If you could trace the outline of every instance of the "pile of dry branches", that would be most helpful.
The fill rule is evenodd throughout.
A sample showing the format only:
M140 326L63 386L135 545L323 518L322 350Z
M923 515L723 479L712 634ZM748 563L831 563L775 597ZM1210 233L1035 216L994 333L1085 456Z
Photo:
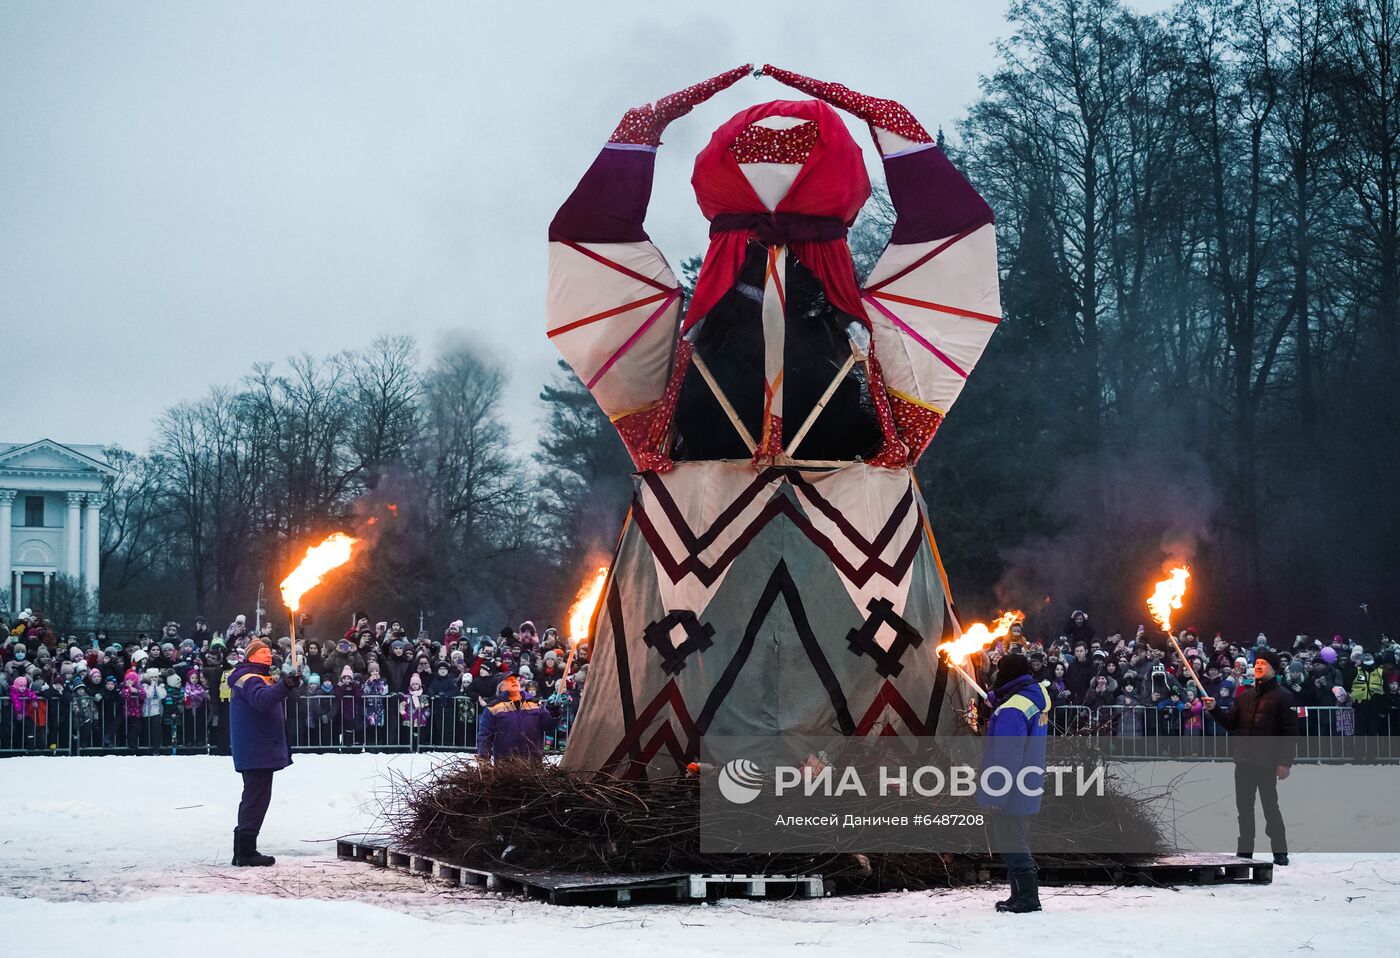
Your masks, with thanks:
M541 870L587 874L643 874L667 872L742 874L822 875L853 891L945 887L974 882L988 854L791 854L718 853L700 852L700 782L692 775L633 782L536 763L479 764L464 758L422 781L396 778L387 811L396 845L417 854L484 869ZM1145 801L1111 790L1091 803L1048 802L1036 825L1072 840L1077 836L1101 848L1104 829L1130 836L1123 845L1147 852L1162 849L1160 824L1151 818ZM940 812L940 800L930 799L922 811Z

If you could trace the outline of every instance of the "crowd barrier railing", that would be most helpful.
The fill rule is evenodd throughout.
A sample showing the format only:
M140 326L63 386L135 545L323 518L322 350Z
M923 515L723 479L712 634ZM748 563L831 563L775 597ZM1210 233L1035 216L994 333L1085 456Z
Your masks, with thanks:
M31 754L228 754L228 702L216 698L190 709L177 697L161 702L160 711L133 708L130 715L121 699L94 701L87 696L43 697L18 710L8 695L0 697L0 756ZM474 696L346 695L297 692L288 697L285 718L288 742L293 752L403 751L475 751L481 701ZM1121 759L1166 757L1229 760L1228 733L1208 713L1165 710L1148 705L1089 706L1054 706L1049 719L1050 734L1085 736ZM1400 748L1389 712L1348 706L1299 706L1299 762L1400 761ZM553 705L559 717L556 727L545 735L546 751L563 750L576 712L576 699Z
M195 708L186 708L180 699L161 702L160 711L134 708L128 715L124 700L94 701L85 695L38 700L17 711L9 696L0 696L0 756L31 754L228 754L228 702L216 698ZM475 751L480 704L476 696L345 695L296 693L289 695L284 712L288 744L293 752L400 751ZM546 751L563 749L575 710L575 701L550 706L559 717L556 727L545 735Z

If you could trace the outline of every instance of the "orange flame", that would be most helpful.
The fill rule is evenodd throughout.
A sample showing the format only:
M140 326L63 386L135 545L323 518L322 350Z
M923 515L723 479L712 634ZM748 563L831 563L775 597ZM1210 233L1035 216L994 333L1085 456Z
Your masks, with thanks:
M578 592L575 600L568 613L568 635L571 641L575 643L587 639L594 612L600 600L609 570L608 566L604 565L598 567L592 578L583 585Z
M329 536L320 544L308 548L304 559L282 582L280 587L284 602L291 611L296 612L305 593L320 583L328 572L348 562L358 540L338 531Z
M949 660L957 664L964 664L970 655L982 651L996 641L1007 636L1012 626L1024 619L1024 613L1018 610L1003 612L990 628L982 623L971 623L956 640L941 643L937 648L938 652L946 652Z
M1147 598L1146 603L1151 615L1168 635L1172 632L1171 621L1172 610L1181 608L1187 581L1190 577L1189 569L1183 565L1171 570L1168 578L1156 583L1152 592Z

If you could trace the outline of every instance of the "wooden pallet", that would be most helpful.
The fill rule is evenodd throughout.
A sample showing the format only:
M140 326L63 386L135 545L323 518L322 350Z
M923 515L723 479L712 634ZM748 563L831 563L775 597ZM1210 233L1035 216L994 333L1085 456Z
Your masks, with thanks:
M1235 856L1202 854L1183 854L1138 860L1107 859L1067 862L1050 861L1039 864L1039 880L1041 885L1146 885L1169 886L1239 884L1268 884L1272 883L1274 866L1270 860L1243 859ZM996 862L979 867L978 878L985 881L1005 881L1005 868Z
M605 905L658 904L736 898L790 899L823 897L829 891L821 876L718 875L683 873L661 873L630 875L602 875L534 870L484 869L412 854L395 849L387 836L361 835L337 839L337 856L344 860L365 862L376 867L391 868L460 887L478 887L486 890L542 900L559 905Z
M534 870L483 869L396 850L387 836L361 835L337 839L337 856L344 860L361 861L376 867L390 868L460 887L471 887L545 901L558 905L613 905L681 903L728 898L800 899L820 898L833 892L835 887L818 876L726 875L682 873L604 875ZM1051 860L1040 863L1039 880L1044 886L1075 885L1179 886L1249 884L1271 884L1274 866L1271 861L1242 859L1234 856L1196 854L1134 860L1109 858L1068 862ZM978 867L976 879L985 882L1005 882L1005 868L993 861Z

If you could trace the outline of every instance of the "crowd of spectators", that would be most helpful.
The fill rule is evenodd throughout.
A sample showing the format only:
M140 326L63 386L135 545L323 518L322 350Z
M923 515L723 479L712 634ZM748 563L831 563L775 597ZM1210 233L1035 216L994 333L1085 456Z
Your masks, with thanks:
M228 676L253 638L263 637L274 647L274 669L291 660L292 639L274 636L270 623L256 630L242 614L216 632L201 615L188 630L170 621L158 636L139 634L122 643L102 633L61 636L38 614L25 610L11 623L0 649L0 751L227 749ZM503 677L517 675L525 695L551 705L565 734L588 676L588 643L580 642L570 665L569 643L550 627L541 632L528 620L493 637L467 630L454 620L439 638L409 635L398 620L377 621L357 611L344 632L301 629L297 658L304 680L287 708L289 742L307 748L473 746L479 712L496 700ZM1053 640L1030 638L1019 625L974 661L981 684L990 686L998 659L1008 650L1024 651L1057 712L1057 730L1079 721L1074 714L1113 715L1115 734L1193 736L1215 731L1191 674L1170 642L1141 628L1130 639L1117 632L1100 637L1084 611L1075 611ZM1175 638L1209 695L1227 710L1239 688L1253 683L1252 664L1258 651L1273 647L1284 663L1279 678L1301 707L1326 710L1328 734L1368 736L1400 732L1400 646L1384 635L1369 648L1335 634L1326 642L1303 633L1281 646L1260 633L1249 643L1231 642L1218 632L1207 641L1195 627L1186 627Z
M1261 632L1250 643L1234 643L1218 632L1208 640L1194 627L1182 628L1175 637L1186 661L1162 633L1151 634L1141 625L1129 639L1117 631L1100 638L1085 611L1075 610L1053 641L1029 638L1018 623L977 662L981 683L990 685L999 656L1013 649L1027 654L1035 676L1047 689L1051 704L1059 710L1059 728L1075 720L1075 710L1112 715L1121 734L1202 735L1212 731L1211 719L1203 709L1200 691L1186 666L1190 665L1211 697L1228 710L1238 690L1253 683L1253 660L1261 650L1272 648L1283 662L1278 678L1300 707L1326 711L1328 733L1365 736L1400 731L1400 646L1383 634L1371 649L1335 634L1327 641L1299 632L1290 643L1273 643Z
M111 641L105 632L60 636L40 614L25 610L11 623L0 649L0 751L195 750L227 751L229 689L225 680L254 638L263 638L274 648L274 670L292 666L292 639L276 636L270 623L256 629L240 614L221 631L213 631L202 615L188 631L172 620L156 637L141 633L124 642ZM524 695L548 703L566 730L588 676L588 642L579 642L569 663L570 644L550 627L541 634L530 621L501 629L496 638L465 630L462 621L453 621L439 638L408 635L399 620L372 622L366 613L355 612L343 633L300 629L295 658L304 680L290 699L286 711L290 743L308 748L399 746L472 747L478 713L498 698L498 687L506 676L518 676Z

